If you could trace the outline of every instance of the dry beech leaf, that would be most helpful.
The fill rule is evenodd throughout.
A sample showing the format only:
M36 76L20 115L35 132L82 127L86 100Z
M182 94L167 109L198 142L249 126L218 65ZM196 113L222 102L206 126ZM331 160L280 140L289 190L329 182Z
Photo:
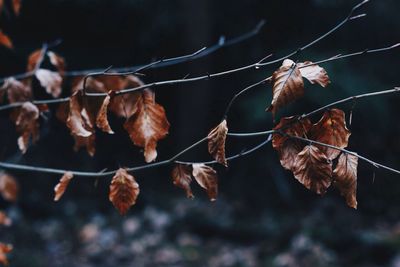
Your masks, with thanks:
M13 78L8 78L4 83L0 90L2 91L6 91L8 100L10 103L21 102L29 101L32 97L32 92L31 87L30 87L28 82L22 82L17 80Z
M331 183L332 177L332 163L318 147L311 145L307 145L297 156L293 168L293 173L296 179L301 183L307 188L312 191L318 194L324 194Z
M73 177L73 173L69 172L65 172L64 174L59 181L59 182L54 188L55 195L54 200L55 201L59 201L61 197L62 197L70 182Z
M282 134L276 133L272 135L272 145L274 149L278 151L280 162L283 167L288 170L292 170L294 163L298 153L305 147L304 143L299 140L292 139ZM274 130L280 130L281 132L290 136L307 137L307 134L310 129L312 124L308 118L300 120L299 121L297 117L294 116L290 117L285 117L281 119L279 123L274 128Z
M4 46L10 49L13 49L13 44L10 38L0 30L0 45Z
M9 226L12 224L12 220L7 216L5 212L1 211L0 212L0 225Z
M299 63L298 66L302 76L308 80L313 84L317 83L323 87L326 87L330 82L329 76L328 75L324 68L323 68L318 65L309 65L314 63L310 61L307 61L303 63Z
M124 124L124 129L128 132L130 137L134 144L144 148L145 161L148 163L153 161L156 159L157 155L156 147L159 140L165 138L168 133L169 127L169 123L166 117L165 111L163 107L155 102L155 97L153 91L146 89L142 91L140 99L137 102L137 106L135 112L127 120Z
M101 129L101 130L110 134L114 134L114 133L109 124L108 119L107 113L108 111L108 107L110 102L111 96L109 93L104 99L100 109L97 115L96 119L96 123L97 127Z
M213 156L215 160L226 167L227 167L227 161L225 155L225 145L226 137L228 130L227 126L227 122L228 121L224 120L208 134L208 149L209 153Z
M93 134L88 137L85 137L74 135L73 136L75 143L73 148L75 152L79 151L80 148L84 147L90 156L92 157L94 156L96 151L95 144L96 137L95 134Z
M338 109L333 109L326 111L320 121L313 125L310 131L310 135L311 139L316 141L334 146L339 148L343 148L347 147L349 138L351 134L349 130L347 129L345 119L345 114L342 110ZM336 149L331 148L324 146L318 146L319 149L326 154L327 157L331 160L335 159L340 153L340 151Z
M190 165L178 164L173 168L172 173L173 184L185 190L187 197L192 199L194 196L191 189L190 185L192 181L191 175L192 169Z
M9 244L5 244L0 242L0 263L6 266L8 266L9 262L8 264L7 254L11 252L13 248L13 246Z
M273 92L273 98L271 104L267 109L267 111L271 111L274 117L278 109L296 100L304 95L304 85L302 76L298 67L292 60L286 59L278 70L274 72L272 76Z
M339 158L338 163L333 173L334 184L339 190L346 200L347 205L355 209L357 208L357 201L356 197L357 185L357 174L358 158L357 156L345 153L342 153Z
M55 98L59 97L62 91L62 78L60 74L56 72L45 69L38 69L35 73L36 78L38 79L41 85L41 86L45 88L47 93L52 95Z
M18 184L15 179L15 178L10 175L6 173L1 173L0 176L0 193L5 200L9 201L14 202L17 200L18 194L19 189Z
M17 118L15 122L17 131L20 135L18 139L18 146L22 153L26 152L30 142L31 137L34 144L39 138L39 121L38 123L39 115L39 109L33 104L29 102L25 102L21 107Z
M139 193L139 186L132 175L130 175L124 168L120 168L112 179L110 187L109 199L113 204L114 206L119 212L122 215L126 214L130 207L135 204L137 197Z
M89 119L87 111L83 108L83 102L82 91L77 91L70 97L69 106L69 114L67 120L67 125L73 135L84 137L88 137L93 134L91 130L92 126Z
M65 70L65 62L64 58L52 51L48 51L47 54L47 55L49 58L51 64L57 69L60 74L60 75L64 75L63 74Z
M211 167L204 164L192 164L192 174L195 179L200 186L205 189L206 189L208 196L211 201L215 201L217 197L218 191L218 179L216 171Z

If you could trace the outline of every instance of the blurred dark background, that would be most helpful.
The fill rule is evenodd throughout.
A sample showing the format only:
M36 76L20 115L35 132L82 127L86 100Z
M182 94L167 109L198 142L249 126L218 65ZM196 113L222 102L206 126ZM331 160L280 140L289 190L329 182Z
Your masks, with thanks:
M77 178L73 180L60 203L53 202L53 188L60 176L12 171L20 183L20 197L16 204L1 201L0 205L14 220L13 226L1 229L1 240L15 244L10 258L11 266L280 266L400 266L400 177L360 162L358 180L358 210L349 209L338 192L332 188L323 198L308 191L280 166L277 154L268 146L253 154L231 162L227 169L216 166L220 179L219 200L212 204L200 188L193 184L196 199L188 201L182 191L171 184L170 166L135 172L141 191L137 203L125 217L120 217L107 198L110 179ZM23 1L20 17L5 11L0 20L2 29L12 38L15 47L12 51L0 47L0 77L24 72L28 55L44 43L60 39L63 43L52 49L66 58L68 70L128 66L148 63L156 59L187 54L216 43L221 35L231 38L251 30L261 19L268 21L258 35L244 42L222 49L211 55L183 64L146 71L145 82L202 75L255 63L271 52L277 57L287 54L325 32L345 17L357 0L264 1L260 0L232 1L72 0ZM1 160L56 168L93 171L144 164L142 152L132 144L122 126L123 120L111 117L114 136L97 133L96 155L92 158L83 150L77 153L72 150L73 141L67 128L51 114L41 121L40 141L23 156L18 153L15 128L6 111L0 114ZM211 80L156 88L157 101L165 107L171 127L169 136L158 144L159 160L166 159L207 134L219 121L228 102L235 92L270 75L280 64L265 68L241 72ZM399 49L388 52L335 61L323 65L333 82L326 90L306 83L306 97L280 112L279 116L301 114L336 100L356 94L388 89L399 85ZM359 13L368 13L367 17L353 21L331 36L297 56L294 60L320 60L342 53L387 46L399 42L400 21L398 15L400 4L399 0L382 0L369 2ZM400 168L400 133L398 96L392 95L359 100L354 107L349 149L387 165ZM266 130L273 126L271 114L264 112L271 99L271 87L264 84L244 96L233 106L228 127L235 132ZM228 138L226 154L235 154L262 141L263 137L242 139ZM192 161L209 159L205 144L184 155L182 159ZM340 106L348 115L353 103Z

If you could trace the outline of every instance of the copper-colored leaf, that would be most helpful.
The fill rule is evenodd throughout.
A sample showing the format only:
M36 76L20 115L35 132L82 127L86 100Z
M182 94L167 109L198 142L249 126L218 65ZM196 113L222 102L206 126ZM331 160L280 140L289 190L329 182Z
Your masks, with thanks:
M225 145L226 137L228 130L227 126L227 122L228 121L224 120L208 134L208 149L209 153L213 156L215 160L226 167L227 167L227 161L225 155Z
M19 189L18 184L14 177L6 173L1 173L0 176L0 193L4 199L8 201L15 202L17 199Z
M293 173L296 179L306 187L306 188L319 194L324 194L331 183L332 177L332 163L318 147L312 145L308 145L299 153L295 160L293 167Z
M45 69L38 69L35 73L36 78L38 79L41 85L41 86L45 88L47 93L52 95L55 98L59 97L62 91L62 78L60 74L56 72Z
M37 141L39 137L39 124L38 120L39 116L39 109L33 104L29 102L25 102L19 110L19 113L15 123L16 124L17 132L21 135L18 139L18 146L22 153L26 152L29 145L29 142L32 137L33 144Z
M294 116L290 117L285 117L281 119L279 123L274 128L274 130L279 131L283 134L277 133L272 134L272 146L278 151L281 165L288 170L292 170L294 163L298 153L305 147L304 143L298 140L291 139L287 136L307 137L307 134L310 129L312 125L309 119L307 118L300 120L299 121L297 117Z
M8 101L11 103L29 101L32 97L32 92L28 82L22 82L17 80L13 78L8 78L4 83L0 90L8 92L7 93Z
M114 133L111 128L108 121L108 115L107 117L108 108L110 101L110 99L111 97L109 93L104 99L100 109L97 115L96 119L96 123L97 127L98 127L105 132L112 134Z
M211 167L204 164L193 164L192 167L193 168L192 173L193 176L197 182L202 188L206 189L208 196L211 201L215 201L217 197L218 191L218 179L216 171Z
M4 46L10 49L13 49L13 44L10 38L0 30L0 45Z
M339 148L343 148L347 147L349 138L351 134L349 130L347 129L345 119L345 114L342 110L336 109L332 109L327 111L326 111L321 119L318 123L314 124L310 131L310 135L311 139L316 141L334 146ZM328 158L332 160L336 158L340 154L339 150L331 148L324 146L318 146L321 151L325 153Z
M72 134L83 137L88 137L93 134L90 130L92 127L88 114L86 110L83 106L83 102L82 91L76 91L71 97L69 103L69 114L67 120L67 125L70 129Z
M21 7L21 0L12 0L12 6L14 13L18 16L19 16Z
M8 266L9 262L8 264L7 254L11 252L13 248L13 246L9 244L5 244L0 242L0 263L6 266Z
M69 172L65 172L64 174L59 181L59 182L54 188L55 195L54 200L54 201L58 201L63 195L68 185L73 177L73 173Z
M337 166L333 172L334 184L339 190L346 200L347 205L355 209L357 208L357 201L356 197L357 185L357 174L358 158L357 156L345 153L342 153L339 158Z
M142 90L141 98L138 100L136 109L132 116L128 118L124 125L125 130L129 133L131 139L135 145L145 148L144 149L145 162L151 162L155 160L157 156L156 146L159 140L165 138L168 133L169 127L169 123L166 117L165 111L163 107L155 102L155 97L153 92L148 89Z
M139 186L132 175L130 175L124 168L120 168L112 179L110 187L109 199L113 204L114 206L120 213L122 215L126 214L130 207L135 204L137 197L139 193Z
M173 184L185 190L186 194L188 198L194 198L190 185L192 181L191 174L192 170L190 165L178 164L173 168L172 173Z
M64 58L52 51L48 51L47 54L47 55L49 58L50 62L58 71L62 76L65 70L65 62Z
M12 220L7 216L5 212L1 211L0 212L0 225L9 226L12 224Z
M267 111L271 111L274 117L278 109L296 100L304 95L304 85L302 76L298 67L292 60L286 59L278 70L274 72L272 76L273 90L273 98L271 104L267 109Z
M73 137L75 141L74 148L73 146L74 151L78 151L79 149L83 147L86 148L87 151L89 155L93 157L95 154L96 149L95 146L95 140L96 135L94 134L91 135L87 137L84 137L76 135L73 135Z
M314 63L313 62L307 61L303 63L299 63L298 66L302 76L308 80L313 84L317 83L323 87L326 87L330 82L329 76L328 75L324 68L323 68L318 65L310 65Z

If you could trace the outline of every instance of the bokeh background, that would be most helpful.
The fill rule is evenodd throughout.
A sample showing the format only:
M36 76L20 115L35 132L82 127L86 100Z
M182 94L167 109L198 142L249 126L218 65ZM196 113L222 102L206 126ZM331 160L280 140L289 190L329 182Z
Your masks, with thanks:
M282 266L292 267L309 266L400 266L400 177L360 162L358 180L358 210L349 209L338 192L332 188L323 198L308 191L280 166L277 154L269 145L253 154L231 162L227 169L216 166L220 177L218 201L211 203L199 186L193 185L196 197L193 201L185 198L184 192L172 185L169 166L133 173L142 187L137 203L125 217L120 216L108 200L109 179L75 178L60 203L53 202L53 188L60 176L12 171L20 183L20 198L14 205L0 200L0 205L14 220L13 226L0 229L1 240L15 244L10 258L11 266L99 266ZM286 54L325 32L346 16L356 1L342 0L278 0L215 1L93 0L27 0L23 2L19 18L8 12L0 18L1 26L13 39L15 47L13 51L0 47L0 77L24 72L27 56L45 42L61 39L62 43L53 49L66 58L68 70L128 66L147 63L160 58L187 54L216 43L221 35L230 38L251 30L262 18L268 22L258 35L244 42L222 49L211 55L183 64L146 71L145 82L207 74L253 63L270 53L277 57ZM113 136L97 133L97 154L92 158L83 150L77 153L72 151L73 141L66 127L50 113L41 122L41 139L22 156L18 151L15 128L5 111L0 116L0 144L1 160L39 166L92 171L144 164L142 152L132 144L122 127L122 121L112 116L111 125L117 134ZM158 144L159 160L166 159L207 134L219 121L228 102L235 92L270 75L280 64L266 68L251 70L201 82L160 87L156 89L157 101L165 107L171 126L169 137ZM333 101L356 94L388 89L399 85L399 49L390 52L330 62L323 65L333 82L326 90L306 83L306 97L282 111L280 116L304 113ZM349 148L384 164L400 168L399 96L391 95L357 101L354 107ZM319 60L341 53L386 46L399 42L400 21L397 14L400 9L399 0L370 1L362 10L369 16L350 23L336 33L294 58L300 60ZM271 87L264 84L244 96L234 106L230 115L229 129L236 132L266 130L272 127L272 116L264 111L271 99ZM227 154L237 153L262 141L263 137L242 139L228 138ZM205 144L184 155L182 159L192 161L209 159ZM349 114L352 107L350 102L340 107Z

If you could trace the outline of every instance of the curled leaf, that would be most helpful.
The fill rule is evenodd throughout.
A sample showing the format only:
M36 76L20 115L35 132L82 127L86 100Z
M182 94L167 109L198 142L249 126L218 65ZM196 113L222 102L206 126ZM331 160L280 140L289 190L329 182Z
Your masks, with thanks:
M21 107L17 118L15 122L17 131L21 135L18 139L18 146L22 153L26 152L30 142L31 137L34 144L39 138L39 124L38 120L39 116L39 109L33 104L29 102L25 102Z
M190 165L178 164L173 168L172 173L173 184L185 190L186 194L188 198L194 198L190 185L192 181L191 174L192 170Z
M313 84L317 83L323 87L326 87L330 82L329 76L328 75L324 68L323 68L318 65L311 65L314 63L310 61L307 61L303 63L299 63L298 66L302 76L308 80Z
M157 156L156 146L158 141L164 138L168 133L169 127L169 123L166 117L165 111L163 107L155 102L154 93L148 89L143 90L140 98L137 103L137 107L134 113L127 120L124 124L124 129L128 132L131 139L135 145L145 148L144 149L145 162L151 162L155 160Z
M358 158L357 156L345 153L342 153L339 158L338 163L336 167L333 172L334 184L339 190L346 200L347 205L355 209L357 208L357 201L356 197L357 185L357 174Z
M124 168L120 168L112 179L110 187L109 199L113 204L114 206L120 213L122 215L126 214L130 207L135 204L137 197L139 193L139 186L132 175L130 175Z
M9 262L8 264L7 254L11 252L13 248L14 247L10 244L5 244L0 242L0 263L6 266L8 266Z
M295 160L293 167L293 173L296 179L301 183L308 189L319 194L324 194L331 183L332 177L332 163L326 156L323 152L318 149L318 147L312 145L308 145L298 154Z
M97 115L96 119L96 123L97 127L98 127L105 132L112 134L114 133L111 128L109 124L107 114L111 96L109 93L104 99L100 109Z
M19 189L18 184L15 179L15 178L10 175L6 173L1 173L0 176L0 193L4 199L8 201L15 202L17 199Z
M310 131L310 135L311 139L316 141L334 146L339 148L343 148L347 147L350 135L351 135L350 131L346 128L345 114L342 110L338 109L332 109L327 111L326 111L320 121L313 125ZM318 146L319 149L326 154L327 157L331 160L335 159L340 153L340 151L336 149L331 148L324 146Z
M55 195L54 200L55 201L57 201L62 197L66 190L69 183L73 177L73 173L69 172L66 172L61 178L59 181L59 182L54 188Z
M87 137L93 134L90 130L92 127L88 115L87 111L83 107L82 91L76 91L71 97L69 103L69 114L67 120L67 125L70 129L72 134L83 137Z
M38 79L41 85L41 86L45 88L47 93L52 95L55 98L59 97L62 91L62 78L60 74L56 72L45 69L38 69L35 73L36 78Z
M208 196L211 201L215 201L217 197L218 191L218 179L216 171L211 167L204 164L192 164L192 174L195 179L200 186L205 189L206 189Z
M304 95L304 85L302 76L300 71L297 65L290 59L286 59L278 70L274 72L272 76L273 89L273 98L271 104L267 109L267 111L271 111L274 117L278 109L296 100Z
M13 44L11 40L8 35L7 35L0 30L0 45L4 46L10 49L13 49Z
M209 153L213 156L215 160L226 167L227 167L227 161L225 155L225 145L226 137L228 130L227 126L227 122L228 121L224 120L208 134L208 149Z

